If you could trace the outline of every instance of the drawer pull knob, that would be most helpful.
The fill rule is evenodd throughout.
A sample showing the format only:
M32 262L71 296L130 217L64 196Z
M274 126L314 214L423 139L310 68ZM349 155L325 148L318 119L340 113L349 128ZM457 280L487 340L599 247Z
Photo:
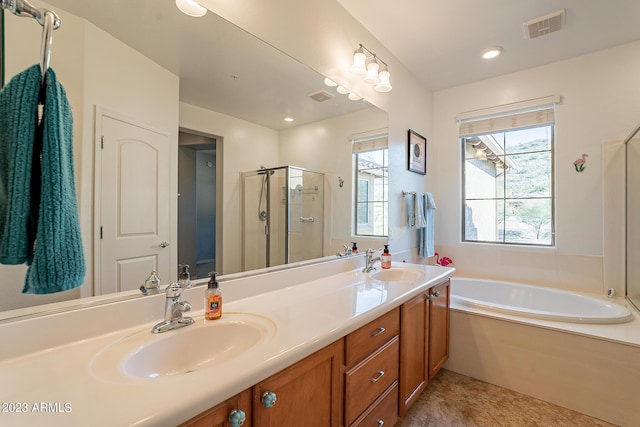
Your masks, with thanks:
M277 398L276 393L267 391L262 395L261 400L265 407L269 408L273 407L276 403Z
M383 327L379 327L376 331L371 334L372 337L375 337L383 333L386 329Z
M377 371L378 376L376 378L372 378L371 381L373 383L375 383L382 378L385 374L385 372L383 371Z
M232 427L239 427L243 425L246 420L246 415L244 411L237 409L233 409L229 414L229 415L228 419Z
M378 425L381 427L384 425L384 421L382 420L378 420Z

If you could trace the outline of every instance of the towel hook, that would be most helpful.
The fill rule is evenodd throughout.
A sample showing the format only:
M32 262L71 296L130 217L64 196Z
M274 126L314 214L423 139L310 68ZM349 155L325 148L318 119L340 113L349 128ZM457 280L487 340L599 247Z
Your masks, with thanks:
M60 26L60 19L55 12L45 9L40 9L41 14L43 17L43 31L41 47L41 62L40 62L42 77L42 84L44 84L45 76L50 64L51 47L53 41L52 32Z
M41 48L41 59L40 63L42 76L42 83L44 83L46 72L49 67L52 42L52 32L60 27L61 21L57 14L50 10L42 8L38 10L34 7L26 0L0 0L0 7L10 11L17 16L34 18L43 28L43 32Z

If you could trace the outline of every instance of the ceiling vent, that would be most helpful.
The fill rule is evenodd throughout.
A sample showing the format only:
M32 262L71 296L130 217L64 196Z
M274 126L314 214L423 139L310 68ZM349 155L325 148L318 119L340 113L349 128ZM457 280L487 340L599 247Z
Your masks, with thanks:
M314 100L318 102L323 102L331 99L335 96L324 90L319 90L319 91L311 93L308 96Z
M557 31L561 29L564 23L565 10L561 8L561 10L524 22L523 25L526 38L531 39Z

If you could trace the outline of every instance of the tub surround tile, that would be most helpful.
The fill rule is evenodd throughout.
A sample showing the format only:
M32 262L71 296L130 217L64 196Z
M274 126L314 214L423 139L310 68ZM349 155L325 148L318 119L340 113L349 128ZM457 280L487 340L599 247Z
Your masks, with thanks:
M482 427L511 426L598 427L614 426L605 422L538 399L462 375L446 369L442 369L396 427L436 426L441 427L476 426Z

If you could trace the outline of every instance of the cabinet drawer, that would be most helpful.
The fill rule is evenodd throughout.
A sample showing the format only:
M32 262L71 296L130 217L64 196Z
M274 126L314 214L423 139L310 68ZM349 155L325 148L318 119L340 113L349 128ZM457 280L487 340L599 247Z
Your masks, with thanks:
M345 364L348 367L361 360L373 351L388 341L392 337L399 333L399 307L362 327L346 336L345 347Z
M397 336L358 365L346 372L345 379L345 424L349 425L387 389L398 379L399 353L399 340Z
M398 384L396 381L390 388L386 390L382 396L360 417L349 427L376 427L385 426L392 427L398 422Z

